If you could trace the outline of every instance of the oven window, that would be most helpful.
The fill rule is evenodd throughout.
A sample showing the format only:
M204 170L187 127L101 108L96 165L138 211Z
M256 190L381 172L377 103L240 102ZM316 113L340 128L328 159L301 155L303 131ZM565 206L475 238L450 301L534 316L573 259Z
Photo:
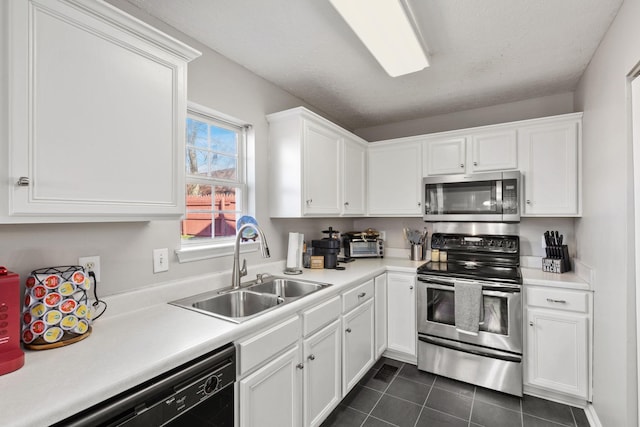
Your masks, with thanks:
M470 182L439 184L432 184L426 185L426 202L427 213L434 214L496 214L499 210L496 200L496 181L476 181Z
M508 335L509 320L508 319L508 298L502 297L483 295L484 318L484 322L480 324L479 329L480 331L504 335ZM455 325L455 303L453 290L447 290L428 288L427 293L428 298L427 321L449 325Z

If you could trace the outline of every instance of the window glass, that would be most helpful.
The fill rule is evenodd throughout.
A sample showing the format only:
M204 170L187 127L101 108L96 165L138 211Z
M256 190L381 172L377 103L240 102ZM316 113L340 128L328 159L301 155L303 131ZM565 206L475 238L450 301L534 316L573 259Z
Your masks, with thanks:
M246 127L223 120L210 111L189 106L186 130L186 213L182 223L181 232L183 245L204 244L208 245L235 237L236 219L245 214L245 204L246 185L243 174L245 161L244 156L246 144Z

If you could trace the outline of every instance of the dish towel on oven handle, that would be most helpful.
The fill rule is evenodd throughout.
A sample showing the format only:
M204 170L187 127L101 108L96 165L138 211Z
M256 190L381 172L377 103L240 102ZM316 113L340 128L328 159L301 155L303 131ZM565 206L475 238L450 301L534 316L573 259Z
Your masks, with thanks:
M479 325L484 322L482 285L478 283L455 281L454 288L455 324L456 330L460 333L477 336L479 331Z

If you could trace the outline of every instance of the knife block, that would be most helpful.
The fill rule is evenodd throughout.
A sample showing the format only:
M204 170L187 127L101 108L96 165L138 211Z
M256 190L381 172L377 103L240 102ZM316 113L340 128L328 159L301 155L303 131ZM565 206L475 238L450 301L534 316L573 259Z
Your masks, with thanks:
M547 246L546 251L547 257L542 259L542 270L546 272L563 273L571 270L571 264L567 245L554 245L552 246Z

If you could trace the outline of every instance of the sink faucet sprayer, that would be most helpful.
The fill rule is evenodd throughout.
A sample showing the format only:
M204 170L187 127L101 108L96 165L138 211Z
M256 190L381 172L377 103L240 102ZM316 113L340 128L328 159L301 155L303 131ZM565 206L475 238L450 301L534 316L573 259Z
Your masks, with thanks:
M246 262L245 258L241 269L239 265L239 254L240 240L242 237L243 231L247 228L253 228L258 234L261 253L263 258L269 258L270 254L267 242L263 231L256 224L248 223L241 226L236 235L233 264L232 277L232 289L240 289L240 278L247 275Z

